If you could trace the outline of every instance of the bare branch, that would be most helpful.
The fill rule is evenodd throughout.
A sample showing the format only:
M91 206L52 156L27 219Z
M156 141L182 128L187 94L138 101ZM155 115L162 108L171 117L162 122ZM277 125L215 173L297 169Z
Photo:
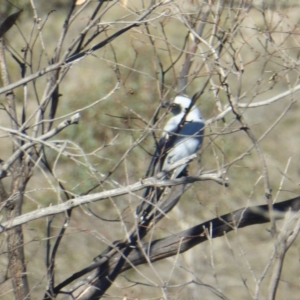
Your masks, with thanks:
M56 127L46 133L42 135L37 138L33 138L24 134L23 134L18 131L7 128L0 126L0 129L4 131L17 136L25 140L31 141L27 143L22 146L16 151L14 153L0 168L0 178L4 177L6 176L6 172L19 156L24 152L31 147L36 144L38 144L54 136L65 128L69 126L74 124L78 124L78 122L80 118L80 114L78 113L66 120L62 122Z
M3 222L0 226L1 226L1 232L14 227L28 222L34 220L44 217L57 214L64 212L81 205L123 195L134 192L149 186L162 187L173 186L192 183L198 181L202 181L212 180L217 182L221 184L227 184L218 175L210 174L191 177L184 177L177 179L168 180L164 180L158 179L166 173L159 173L157 177L153 177L147 178L133 184L123 187L107 191L102 192L79 197L66 201L66 202L45 208L41 208L31 212L15 218L7 222ZM186 160L185 158L169 167L176 168L177 165L178 167L178 163L185 164Z
M135 247L128 256L124 265L119 273L145 263L158 261L184 252L199 244L207 241L206 230L211 230L210 238L214 238L222 236L226 233L237 229L257 224L261 224L269 222L268 204L244 208L237 210L200 224L196 226L164 238L152 241ZM77 285L71 289L70 294L74 297L78 297L78 299L88 299L83 295L89 295L89 298L96 295L102 295L103 291L99 290L99 285L98 278L100 275L107 274L108 270L113 268L118 261L115 256L123 255L115 246L110 252L99 255L90 266L74 274L69 278L54 288L54 292L57 294L68 284L88 273L90 273L87 282L81 281L80 285ZM297 213L300 209L300 196L283 202L274 204L274 212L277 220L284 218L286 212L290 210ZM147 252L147 256L143 255ZM92 273L89 272L96 270Z

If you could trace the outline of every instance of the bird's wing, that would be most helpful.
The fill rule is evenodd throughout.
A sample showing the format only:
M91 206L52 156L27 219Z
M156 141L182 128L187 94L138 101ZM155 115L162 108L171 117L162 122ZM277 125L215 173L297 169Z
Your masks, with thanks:
M201 119L197 121L189 122L185 122L183 126L173 139L172 145L168 151L166 158L165 158L162 170L163 170L170 165L185 157L187 157L197 152L197 150L201 147L203 139L204 129L204 123ZM186 165L182 165L175 170L172 177L175 178L183 171Z
M178 126L180 123L183 117L183 115L178 115L173 117L172 117L166 124L163 130L162 136L158 143L157 148L153 156L148 169L146 176L153 176L163 169L162 168L162 167L164 160L166 154L171 147L174 142L174 136L172 139L172 133L178 131Z

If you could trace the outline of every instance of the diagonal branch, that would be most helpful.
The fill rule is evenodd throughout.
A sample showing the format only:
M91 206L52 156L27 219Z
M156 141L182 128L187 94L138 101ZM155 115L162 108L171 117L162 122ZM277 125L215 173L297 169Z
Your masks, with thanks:
M168 180L163 180L159 179L166 173L162 172L155 177L152 177L144 179L131 185L115 189L83 196L78 197L67 201L63 203L45 208L40 208L36 210L30 212L17 217L9 221L3 222L0 226L0 233L19 225L41 218L52 215L58 214L64 212L81 205L106 199L111 197L115 197L128 194L142 189L149 186L164 187L169 186L173 186L185 184L189 184L198 181L203 181L212 180L223 184L223 181L214 174L206 174L198 176L194 176L184 177L178 179ZM177 162L170 167L176 168L179 162L183 165L189 158L185 158Z
M0 178L5 177L6 173L6 172L10 167L22 153L31 147L36 144L38 144L54 136L65 128L69 126L69 125L78 124L80 118L80 114L76 113L69 119L65 120L62 122L57 126L51 130L37 138L33 138L16 130L11 129L2 127L0 125L0 129L13 135L15 135L26 140L30 140L30 141L22 146L16 151L14 153L0 168Z
M64 67L65 63L72 62L80 58L92 53L108 44L121 35L133 27L139 26L144 23L140 22L143 20L152 12L157 8L163 5L165 5L170 1L164 2L159 2L153 6L154 1L151 1L149 8L135 21L131 24L121 29L103 41L98 44L94 46L90 49L77 54L70 57L65 60L64 58L58 62L51 65L45 68L18 81L8 85L0 89L0 94L7 92L27 83L50 72Z
M211 230L211 238L221 237L226 233L237 229L253 225L266 223L270 222L268 209L268 205L258 205L260 206L245 207L205 222L183 231L177 233L170 236L137 246L131 251L119 273L120 274L125 271L139 265L157 261L185 252L199 244L207 241L207 231ZM66 286L84 275L89 274L88 279L73 287L69 294L79 300L88 299L102 293L96 287L101 285L99 278L115 267L123 253L115 247L108 252L102 254L95 258L92 264L76 273L54 288L55 293L59 293ZM300 208L300 196L273 205L275 220L283 219L287 211L299 212ZM148 257L144 254L147 253Z
M200 224L187 230L178 233L168 237L151 242L150 244L146 243L142 247L148 251L150 257L150 261L153 262L184 252L201 243L207 241L206 230L212 228L211 237L214 238L222 236L227 233L236 229L258 224L261 224L270 222L270 218L268 210L268 204L264 205L242 208L219 217ZM290 210L297 213L300 209L300 196L273 205L274 217L276 220L283 219L286 212ZM128 262L124 267L122 271L129 269L132 265L136 266L147 262L146 258L142 255L143 252L139 249L135 249L128 258Z

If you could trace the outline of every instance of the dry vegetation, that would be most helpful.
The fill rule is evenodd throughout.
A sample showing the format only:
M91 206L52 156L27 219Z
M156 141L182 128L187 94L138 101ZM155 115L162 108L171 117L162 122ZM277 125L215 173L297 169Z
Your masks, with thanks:
M149 225L147 235L135 245L174 235L181 231L241 208L263 204L271 205L299 196L300 153L299 116L299 56L300 42L299 7L293 2L270 1L265 5L250 1L88 1L71 9L73 1L48 1L47 5L28 0L16 22L1 39L0 63L2 83L0 90L0 157L3 161L1 172L1 222L3 229L0 238L0 299L42 299L44 295L74 273L89 266L97 256L118 240L126 239L132 227L139 231L134 209L141 201L142 191L130 191L123 195L85 203L70 210L35 218L34 213L82 195L94 195L138 182L144 177L158 138L169 114L160 108L163 101L181 93L191 96L204 91L196 101L207 123L204 143L198 156L189 166L189 175L199 175L199 180L193 183L173 210L159 222ZM300 290L299 275L299 213L290 211L285 214L285 219L234 230L214 240L206 230L207 241L181 254L178 243L178 254L156 262L135 266L118 276L104 293L103 299L233 299L298 299ZM75 61L73 55L89 49L131 24L136 25L99 49L87 52ZM80 112L78 122L65 125L61 131L42 141L41 136L71 117ZM25 258L17 263L26 267L26 274L20 275L16 270L11 254L20 255L10 249L24 250ZM45 262L54 245L58 247L53 266L54 278ZM33 212L32 218L21 222L22 233L11 222L28 212ZM200 180L203 174L218 174L221 182ZM34 73L53 65L52 72L29 78ZM3 19L18 9L8 4ZM28 289L12 285L20 279L24 283L28 280ZM13 153L18 153L13 162L2 172ZM118 253L111 256L117 262L119 253L127 249L119 247ZM79 296L74 292L75 299L93 299L89 296ZM53 293L51 297L61 299L67 295ZM33 143L30 147L18 151L25 143ZM291 244L289 250L283 249L284 241ZM66 33L62 35L65 19L68 23ZM18 237L15 244L8 239L12 236ZM27 71L21 75L21 63ZM63 290L73 289L73 282ZM20 83L12 88L5 85Z

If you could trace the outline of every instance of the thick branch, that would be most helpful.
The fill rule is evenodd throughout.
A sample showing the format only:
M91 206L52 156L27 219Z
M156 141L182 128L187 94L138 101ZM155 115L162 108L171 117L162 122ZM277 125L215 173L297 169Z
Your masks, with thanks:
M268 205L262 205L245 208L243 208L227 214L198 225L189 229L159 240L143 244L144 251L149 254L150 261L153 262L184 252L201 243L207 241L207 234L211 229L211 237L214 238L222 236L226 233L236 229L258 224L268 223L270 221L268 209ZM300 209L300 196L295 198L278 203L273 205L275 219L279 220L284 218L284 213L290 210L297 213ZM123 271L130 269L132 265L136 266L148 262L140 249L136 249L131 252L128 258L129 263L125 264L122 270Z
M121 273L136 266L150 262L152 263L184 252L201 243L207 241L208 234L213 238L222 236L226 233L234 230L252 225L270 222L268 210L268 205L261 205L241 209L234 211L191 228L172 235L165 238L142 244L142 249L137 247L133 249L126 259L126 261L120 272ZM66 286L75 280L89 273L89 276L85 282L82 281L73 287L69 294L78 299L91 299L96 295L102 294L97 288L100 284L99 279L110 270L118 263L121 253L116 247L116 251L112 250L113 256L108 253L104 253L96 258L93 263L86 268L74 274L54 289L57 294ZM300 209L300 196L274 205L274 215L277 220L284 218L284 213L290 210L297 213ZM148 257L144 256L147 252Z
M30 298L29 288L24 253L24 242L22 227L19 226L7 232L7 243L8 263L14 295L16 300L29 300ZM11 202L4 199L7 195L2 182L1 183L1 201L5 200L6 206L5 204L6 215L8 222L22 214L23 194L29 177L26 169L20 157L17 157L18 159L12 167L12 182L10 195L16 195L15 199ZM0 67L3 84L7 86L10 82L8 69L4 51L4 44L2 38L0 41ZM17 118L14 93L10 90L7 96L7 102L11 119L11 127L17 129ZM13 152L15 148L13 145Z

